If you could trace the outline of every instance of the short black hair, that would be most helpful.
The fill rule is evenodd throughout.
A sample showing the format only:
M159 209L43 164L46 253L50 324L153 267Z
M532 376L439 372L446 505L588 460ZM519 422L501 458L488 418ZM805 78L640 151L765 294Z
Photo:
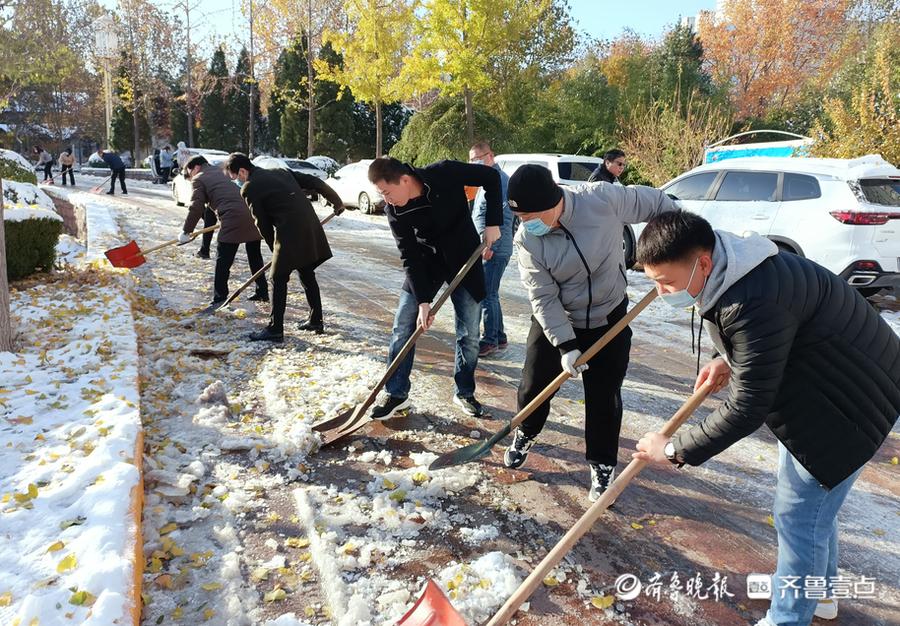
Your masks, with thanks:
M626 157L625 152L619 149L612 149L603 154L602 158L606 161L613 161L618 158L622 157Z
M209 164L207 160L204 156L200 155L194 155L187 161L184 167L188 171L192 170L195 167L204 165Z
M381 181L392 184L397 183L402 175L413 175L414 173L411 167L395 158L386 156L374 159L368 169L368 178L371 183L375 184Z
M637 244L636 261L642 265L654 265L685 260L698 250L712 251L715 246L715 235L709 222L697 215L686 211L672 211L661 214L650 220L641 235Z
M228 156L223 164L223 169L230 171L232 173L237 174L240 169L245 169L251 172L255 169L254 165L246 154L238 152L234 152Z

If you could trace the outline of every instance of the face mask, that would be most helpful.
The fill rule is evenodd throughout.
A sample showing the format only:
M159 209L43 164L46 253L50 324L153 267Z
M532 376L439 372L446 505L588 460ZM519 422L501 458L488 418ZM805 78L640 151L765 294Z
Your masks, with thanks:
M545 223L539 218L529 220L521 222L527 232L536 236L543 236L551 232L553 229Z
M244 182L239 179L234 179L233 182L238 188L242 188L244 184Z
M696 296L692 296L687 289L680 290L675 292L660 295L660 298L670 306L677 309L683 309L691 307L697 302L705 287L706 282L704 279L704 284L700 291ZM692 282L699 263L699 256L694 264L691 275L688 282L689 286Z
M482 159L473 159L475 160L470 160L470 164L475 164L482 165L484 164L484 160Z

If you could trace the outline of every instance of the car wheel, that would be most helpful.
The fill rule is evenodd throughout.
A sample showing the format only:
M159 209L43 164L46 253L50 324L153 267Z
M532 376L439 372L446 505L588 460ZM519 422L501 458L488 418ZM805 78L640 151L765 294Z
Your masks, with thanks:
M375 207L371 200L369 196L366 192L361 192L358 198L358 206L360 211L366 214L374 214L376 211Z
M630 229L626 226L623 232L623 246L626 269L632 269L636 262L635 253L635 244L633 235Z

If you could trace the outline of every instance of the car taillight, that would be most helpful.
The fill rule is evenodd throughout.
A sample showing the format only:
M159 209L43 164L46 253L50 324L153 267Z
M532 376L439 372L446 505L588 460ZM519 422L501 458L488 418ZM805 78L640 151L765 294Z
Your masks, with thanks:
M858 225L882 225L886 223L895 216L889 213L860 212L856 211L833 211L829 214L843 224Z
M854 269L858 271L880 271L881 269L880 265L875 261L859 261L854 264Z

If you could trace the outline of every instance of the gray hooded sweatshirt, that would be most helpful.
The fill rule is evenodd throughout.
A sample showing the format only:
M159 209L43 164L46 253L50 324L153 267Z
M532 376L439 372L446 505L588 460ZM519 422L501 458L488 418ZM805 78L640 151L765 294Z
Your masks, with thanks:
M715 232L716 242L712 257L713 265L712 272L708 278L701 294L697 305L698 311L701 316L711 310L726 291L766 259L779 253L778 248L771 240L756 234L743 238L729 232L717 230ZM704 325L719 355L728 360L727 354L715 323L704 319Z
M625 298L626 279L622 236L624 224L644 222L664 212L679 210L678 206L663 192L647 186L623 186L600 182L572 188L563 188L563 212L559 219L560 226L544 236L535 236L520 226L515 236L520 274L529 296L534 314L549 341L563 352L576 348L574 328L585 329L602 327L607 324L607 317Z

